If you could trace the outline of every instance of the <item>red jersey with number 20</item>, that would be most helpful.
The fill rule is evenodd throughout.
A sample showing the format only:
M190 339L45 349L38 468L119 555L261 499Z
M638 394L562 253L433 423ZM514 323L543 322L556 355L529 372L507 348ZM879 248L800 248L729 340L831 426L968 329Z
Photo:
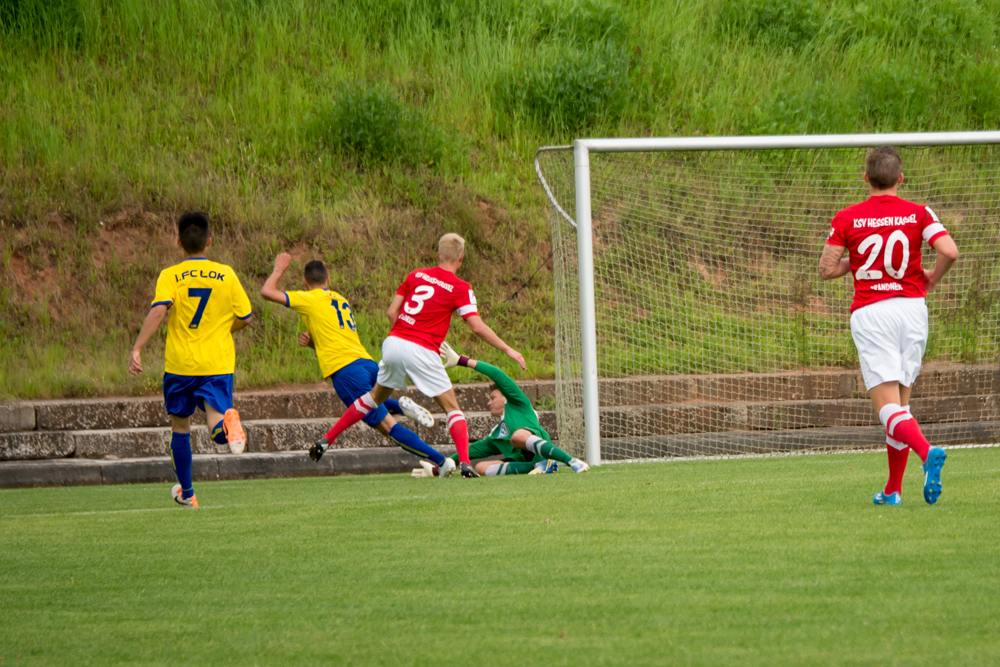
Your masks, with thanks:
M854 277L855 295L850 310L855 310L879 301L895 297L921 298L926 296L926 285L921 263L921 241L932 244L940 237L948 233L932 209L891 195L872 196L865 201L843 209L834 218L827 244L846 247L849 252L851 272Z
M397 290L397 295L405 297L400 313L389 335L416 343L438 354L441 344L448 335L452 313L457 311L464 319L478 314L475 296L470 285L445 269L436 267L419 269L409 274Z

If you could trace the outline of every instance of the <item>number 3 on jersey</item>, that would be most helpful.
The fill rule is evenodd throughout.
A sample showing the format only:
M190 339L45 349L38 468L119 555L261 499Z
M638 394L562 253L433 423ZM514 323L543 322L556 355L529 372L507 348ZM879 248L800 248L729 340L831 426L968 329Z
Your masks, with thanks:
M425 301L433 296L435 291L433 286L422 285L415 288L413 293L410 298L416 304L411 306L409 301L405 303L403 307L405 312L410 315L415 315L423 309Z
M881 270L870 268L876 261L884 243L885 248L883 260L883 265L887 273L893 278L898 280L902 279L909 263L910 252L909 241L907 237L902 231L897 229L891 233L885 243L880 234L873 234L865 238L858 247L859 254L870 253L866 261L857 271L855 275L857 280L879 280L883 278L883 274ZM893 254L897 243L902 245L902 253L900 269L896 269L893 265Z

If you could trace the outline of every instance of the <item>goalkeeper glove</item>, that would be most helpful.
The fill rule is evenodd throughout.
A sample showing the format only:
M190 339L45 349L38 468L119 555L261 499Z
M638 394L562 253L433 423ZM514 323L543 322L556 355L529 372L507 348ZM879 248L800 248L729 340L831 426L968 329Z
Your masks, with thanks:
M446 342L442 342L440 348L440 356L446 370L447 369L452 368L460 364L460 355Z

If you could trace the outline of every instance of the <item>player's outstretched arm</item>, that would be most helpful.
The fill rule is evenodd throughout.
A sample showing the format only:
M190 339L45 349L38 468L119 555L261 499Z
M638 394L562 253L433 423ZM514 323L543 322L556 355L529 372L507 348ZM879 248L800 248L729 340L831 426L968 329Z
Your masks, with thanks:
M518 362L522 369L526 371L526 364L522 354L508 345L477 315L472 315L465 319L466 322L477 336L494 347L502 351L510 358Z
M283 305L288 305L286 293L277 288L278 282L290 264L291 258L290 254L286 253L281 253L275 259L273 271L264 284L260 291L261 296L265 299Z
M842 246L827 244L824 248L819 264L819 275L825 280L835 279L850 273L850 262L849 257L843 257L846 248Z
M130 355L129 366L129 370L134 376L143 372L141 360L141 349L153 334L156 332L168 310L169 306L165 305L158 305L151 308L144 321Z
M514 403L521 403L530 405L530 401L517 384L502 370L490 364L458 354L447 342L443 342L439 351L446 370L459 365L474 369L490 378L506 399Z
M950 235L945 234L936 239L932 246L937 254L935 265L932 270L924 269L926 284L926 288L928 292L932 291L957 260L959 252L956 245Z

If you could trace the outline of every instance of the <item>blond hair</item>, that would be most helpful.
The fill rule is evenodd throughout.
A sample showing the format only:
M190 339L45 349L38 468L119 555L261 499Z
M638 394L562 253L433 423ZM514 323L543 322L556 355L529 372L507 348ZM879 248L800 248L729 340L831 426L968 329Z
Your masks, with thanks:
M445 262L453 262L458 261L464 256L465 240L457 234L453 233L448 233L440 238L438 248L438 256L440 261Z

